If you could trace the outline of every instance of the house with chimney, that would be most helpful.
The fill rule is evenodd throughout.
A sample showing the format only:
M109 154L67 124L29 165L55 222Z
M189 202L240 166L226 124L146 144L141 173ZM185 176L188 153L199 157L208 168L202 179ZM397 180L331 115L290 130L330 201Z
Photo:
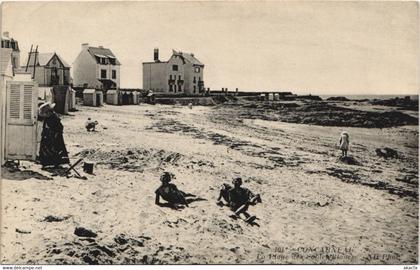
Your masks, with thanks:
M9 36L9 32L6 31L2 33L1 42L1 47L4 52L6 51L10 51L11 59L11 63L14 69L18 69L20 66L20 51L19 46L17 41Z
M120 86L120 68L121 64L117 58L111 50L102 46L95 47L89 46L89 43L83 43L81 51L73 63L72 69L73 69L73 87L101 89L105 90L112 89L118 89Z
M154 62L143 62L143 89L150 90L156 93L172 94L177 95L185 94L188 95L199 95L205 93L203 73L204 65L191 53L186 53L173 50L172 55L168 61L160 61L159 56L159 50L154 48Z
M56 85L70 85L71 81L70 69L70 65L60 56L56 52L50 53L39 53L37 48L33 51L31 47L26 64L27 65L20 68L28 73L32 74L32 78L37 82L40 87L50 87Z

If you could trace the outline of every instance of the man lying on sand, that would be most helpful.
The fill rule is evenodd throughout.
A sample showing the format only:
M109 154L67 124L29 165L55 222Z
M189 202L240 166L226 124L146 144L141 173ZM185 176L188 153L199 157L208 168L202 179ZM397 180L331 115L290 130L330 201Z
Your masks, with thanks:
M241 187L242 183L242 179L238 177L238 178L233 179L233 183L234 187L233 187L228 184L223 184L219 196L218 201L218 205L224 206L224 203L220 200L223 198L234 212L237 217L241 217L242 213L245 217L245 221L250 222L254 221L256 218L256 216L251 216L247 211L250 205L254 205L262 202L261 198L259 194L255 195L248 189Z
M191 194L188 194L178 189L175 184L169 183L172 179L172 175L168 172L164 172L162 176L160 177L160 181L162 182L161 186L155 191L156 196L155 203L157 205L162 206L165 204L160 203L160 197L161 197L170 204L168 205L175 208L177 208L179 204L180 205L184 205L188 207L188 203L186 199L187 196L195 196Z

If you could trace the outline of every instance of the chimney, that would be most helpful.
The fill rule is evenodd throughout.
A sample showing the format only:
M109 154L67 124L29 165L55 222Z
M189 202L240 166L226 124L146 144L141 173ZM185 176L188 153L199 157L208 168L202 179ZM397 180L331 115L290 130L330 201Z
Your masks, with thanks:
M99 47L99 48L103 49L103 46L101 45L97 47Z
M156 48L154 50L154 60L155 62L159 62L159 50L160 49Z
M82 43L81 45L82 49L87 49L89 47L89 43Z
M3 36L7 38L9 38L9 33L10 32L6 31L4 33L3 31Z

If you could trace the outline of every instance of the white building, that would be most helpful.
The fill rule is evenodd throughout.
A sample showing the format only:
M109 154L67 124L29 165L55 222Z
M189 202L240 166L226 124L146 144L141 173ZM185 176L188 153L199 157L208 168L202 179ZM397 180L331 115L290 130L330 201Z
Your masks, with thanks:
M157 93L197 95L204 93L204 87L203 72L204 66L193 54L173 51L172 55L168 61L163 62L159 60L159 53L158 49L154 49L154 62L143 62L143 89L150 90Z
M76 87L102 89L106 90L109 89L116 89L120 87L120 66L121 64L111 50L102 46L96 47L91 47L88 43L83 43L81 51L75 60L72 67L73 73L73 86Z

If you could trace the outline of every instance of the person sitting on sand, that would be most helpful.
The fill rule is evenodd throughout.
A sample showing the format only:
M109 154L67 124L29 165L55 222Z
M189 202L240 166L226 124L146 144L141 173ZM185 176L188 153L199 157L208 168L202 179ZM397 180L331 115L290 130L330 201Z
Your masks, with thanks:
M160 181L162 182L161 186L155 191L156 196L155 200L155 204L160 206L164 205L160 203L160 197L161 197L165 200L172 206L176 208L178 204L182 205L189 206L187 201L185 197L190 195L194 196L192 194L188 194L178 189L175 184L170 183L172 179L172 175L168 172L164 172L162 176L160 177Z
M345 131L343 131L340 136L339 147L342 152L341 158L342 157L347 157L347 152L349 148L349 134Z
M262 202L261 198L259 194L255 195L248 189L241 187L242 183L242 179L239 177L233 179L233 183L234 187L227 184L223 184L222 188L219 195L218 202L219 205L223 205L222 198L226 201L232 211L234 211L236 216L239 217L242 213L245 217L245 220L250 222L256 219L256 217L250 215L247 211L250 205L254 205Z
M222 184L218 199L216 200L218 201L217 204L221 206L223 206L225 205L221 199L223 199L229 206L229 192L232 188L232 186L228 184L224 183L225 184Z
M88 132L95 131L95 128L98 123L97 121L90 120L92 119L90 118L89 117L85 124L85 127Z

